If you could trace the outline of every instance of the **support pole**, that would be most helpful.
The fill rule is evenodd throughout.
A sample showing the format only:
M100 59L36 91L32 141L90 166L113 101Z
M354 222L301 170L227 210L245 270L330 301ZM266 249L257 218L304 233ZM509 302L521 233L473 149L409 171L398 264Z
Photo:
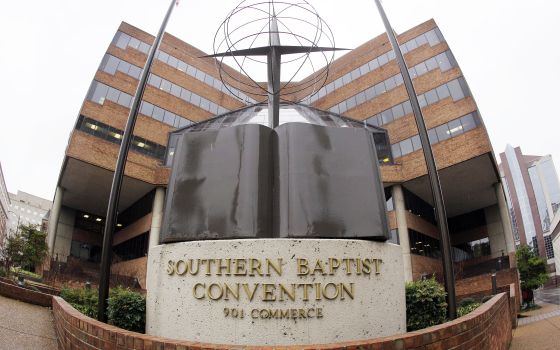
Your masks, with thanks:
M414 87L403 56L394 33L382 6L380 0L375 0L379 12L382 19L397 60L410 101L415 118L424 155L427 167L427 173L430 183L437 221L437 225L441 235L441 245L445 286L447 294L448 308L448 317L451 321L456 318L456 307L455 284L450 240L447 219L441 186L437 169L431 146L429 140L427 130Z
M128 117L117 160L110 193L105 223L101 261L99 288L98 320L102 322L107 322L107 301L109 293L109 283L113 237L117 216L118 205L127 156L133 136L133 132L139 109L155 54L159 48L169 19L175 6L177 0L172 0L153 45L151 46L146 63L143 69Z

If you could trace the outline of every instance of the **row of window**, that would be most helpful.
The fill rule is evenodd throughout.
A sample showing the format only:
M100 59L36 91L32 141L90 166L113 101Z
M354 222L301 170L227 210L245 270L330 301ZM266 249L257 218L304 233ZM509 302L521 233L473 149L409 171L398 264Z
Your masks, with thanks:
M332 92L337 89L342 87L354 80L388 63L395 58L395 54L393 50L390 51L379 56L330 83L324 86L312 96L308 97L308 103L312 103ZM440 31L436 28L420 35L404 43L400 47L403 54L425 44L432 46L444 41Z
M436 127L428 130L428 133L430 144L434 144L459 135L475 128L480 125L480 119L476 111ZM392 145L392 153L394 158L400 157L420 149L422 148L419 136L416 135L412 137L401 141Z
M167 92L185 101L209 112L215 115L227 113L229 110L201 96L154 74L150 73L148 84Z
M421 108L425 107L451 96L454 102L470 95L470 92L466 83L463 77L455 79L426 92L426 93L418 95L418 100ZM365 120L367 123L374 126L380 126L386 124L413 112L409 100L406 101L401 103L379 113Z
M157 59L207 84L222 92L231 96L236 97L251 103L256 103L256 101L234 87L224 85L220 80L213 77L179 59L160 50L156 54ZM133 48L147 54L151 46L125 33L118 31L113 40L114 45L122 49L129 47Z
M106 99L119 104L124 107L130 108L132 103L132 96L124 92L97 81L93 81L87 96L87 99L98 104L103 104ZM140 107L140 113L157 120L165 123L176 128L180 128L191 124L193 123L189 120L143 100Z
M402 85L403 81L402 75L399 73L353 96L330 108L330 111L338 113L343 113L350 109L399 86ZM412 78L415 78L428 72L439 68L443 72L457 66L457 64L450 51L446 51L424 61L409 69Z
M87 117L80 115L76 128L76 129L110 142L117 144L120 144L123 136L123 131L112 127L108 125ZM166 147L137 136L133 136L132 140L131 149L136 152L141 153L160 160L164 159L166 151Z
M410 249L410 253L412 254L425 256L433 258L441 258L441 253L439 240L436 239L416 231L409 228Z
M139 79L142 72L142 68L125 61L109 54L105 54L100 66L99 69L109 74L114 75L118 71L128 75L136 79Z

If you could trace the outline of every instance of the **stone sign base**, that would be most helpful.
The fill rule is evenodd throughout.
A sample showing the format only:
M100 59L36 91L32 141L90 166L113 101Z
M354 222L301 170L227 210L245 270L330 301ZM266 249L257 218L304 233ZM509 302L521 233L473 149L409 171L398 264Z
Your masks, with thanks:
M406 332L406 311L401 246L386 243L358 240L316 239L251 239L184 242L160 245L150 249L148 259L147 286L147 313L146 332L150 335L201 342L241 345L283 345L328 343L381 337Z

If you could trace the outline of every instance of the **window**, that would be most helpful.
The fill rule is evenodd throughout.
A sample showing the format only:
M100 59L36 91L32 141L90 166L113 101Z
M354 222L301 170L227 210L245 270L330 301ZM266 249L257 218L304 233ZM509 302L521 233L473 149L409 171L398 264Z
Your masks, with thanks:
M437 136L439 141L441 141L445 140L450 137L449 134L449 128L447 124L443 124L435 128Z
M450 91L451 96L455 102L456 101L459 100L465 97L465 96L457 79L452 81L448 82L447 85Z
M410 138L400 142L400 146L402 155L405 155L410 153L413 152L413 148L412 141Z

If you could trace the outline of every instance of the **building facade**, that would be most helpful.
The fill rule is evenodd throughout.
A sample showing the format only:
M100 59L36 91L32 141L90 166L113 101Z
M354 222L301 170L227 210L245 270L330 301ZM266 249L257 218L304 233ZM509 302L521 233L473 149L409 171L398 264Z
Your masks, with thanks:
M459 272L473 262L498 258L514 251L507 205L488 135L465 79L447 43L434 21L430 19L398 36L420 100L440 173L449 219L454 258ZM144 282L148 247L158 243L164 198L175 148L172 131L258 102L258 97L241 94L235 86L226 86L220 80L214 59L201 57L206 54L167 33L153 66L142 104L126 169L113 248L113 273L133 276ZM406 280L442 272L439 240L424 159L413 115L394 54L386 35L380 35L333 62L325 85L316 94L304 90L296 98L316 108L333 112L387 131L391 146L390 156L381 159L381 172L386 194L389 225L395 242L401 245L404 257ZM52 255L61 261L75 259L99 263L104 218L110 185L122 134L141 70L154 37L123 22L103 58L79 114L68 144L49 221L49 244ZM243 82L249 78L231 69L230 73Z
M40 229L43 227L43 221L47 219L47 214L52 205L52 201L18 190L16 194L9 193L10 203L10 214L8 226L9 234L13 234L16 233L20 225L36 225Z
M500 168L502 180L507 186L506 194L508 201L508 205L513 225L513 232L516 245L527 244L537 249L540 255L548 260L553 265L554 253L552 245L553 221L560 207L560 185L554 164L550 155L542 156L524 155L519 147L514 147L507 145L505 152L500 154L501 163Z
M1 164L0 162L0 247L3 247L6 238L8 234L8 226L9 216L11 215L10 206L10 200L5 182Z

